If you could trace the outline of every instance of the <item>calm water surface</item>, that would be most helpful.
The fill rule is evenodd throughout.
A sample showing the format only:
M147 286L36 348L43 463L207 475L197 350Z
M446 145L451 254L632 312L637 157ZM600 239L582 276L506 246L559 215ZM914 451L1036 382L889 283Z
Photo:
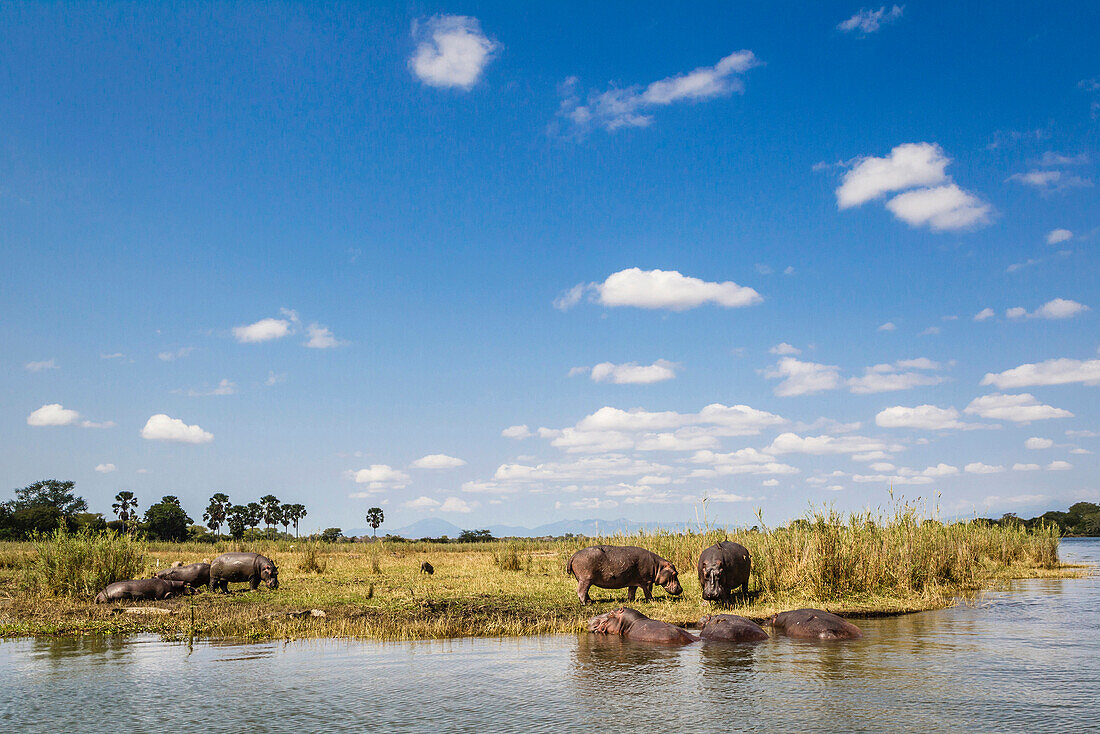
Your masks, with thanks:
M286 644L164 643L154 636L84 639L28 639L0 642L0 731L33 732L161 731L202 726L229 732L396 731L577 731L659 728L665 731L1035 731L1097 730L1100 713L1100 576L1085 579L1019 581L1010 591L987 593L975 605L896 618L860 621L867 638L849 643L810 643L778 638L754 646L728 647L700 644L678 649L651 648L593 636L388 643L310 640ZM1062 545L1064 559L1100 565L1100 540L1068 540Z

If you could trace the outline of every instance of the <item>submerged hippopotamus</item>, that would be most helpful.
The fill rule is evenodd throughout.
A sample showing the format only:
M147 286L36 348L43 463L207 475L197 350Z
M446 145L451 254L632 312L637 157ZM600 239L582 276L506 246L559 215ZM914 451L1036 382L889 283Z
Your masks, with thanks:
M185 583L194 588L210 585L210 563L194 563L186 565L174 565L167 569L161 570L155 573L156 578L180 581Z
M754 642L769 639L768 633L761 627L749 619L735 615L721 614L719 615L706 615L699 621L700 629L699 637L703 640L729 642Z
M612 589L628 588L628 601L634 601L637 588L642 588L646 601L652 600L652 588L654 583L663 586L670 595L679 596L683 590L678 580L678 572L671 562L650 551L639 547L600 545L585 548L575 553L566 564L566 572L578 580L577 594L583 606L590 603L588 592L590 586Z
M698 577L704 600L728 603L735 588L740 587L743 594L748 592L748 583L751 566L751 562L748 550L740 544L729 541L722 541L701 551L697 564Z
M211 562L209 570L209 583L212 592L217 592L220 586L223 593L228 593L228 582L249 582L252 591L257 589L262 581L271 589L278 589L278 573L275 563L270 559L260 554L248 552L230 552L218 556Z
M805 608L776 614L765 623L791 637L809 639L834 640L856 639L864 637L860 628L836 615L825 611L809 608Z
M698 641L699 638L672 624L652 619L632 608L623 607L591 618L588 623L589 631L595 633L618 635L635 641L677 644L686 644Z
M153 578L151 579L127 580L115 582L110 584L96 596L94 600L97 604L120 600L159 600L189 592L187 585L181 581Z

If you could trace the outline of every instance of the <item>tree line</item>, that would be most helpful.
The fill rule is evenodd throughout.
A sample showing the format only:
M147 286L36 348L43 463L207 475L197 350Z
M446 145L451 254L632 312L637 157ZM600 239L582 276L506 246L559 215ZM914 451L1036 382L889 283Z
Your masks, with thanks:
M1100 536L1100 505L1089 502L1079 502L1070 506L1067 511L1050 511L1029 519L1020 518L1014 513L1008 513L997 519L983 518L978 521L997 525L1018 524L1031 528L1044 524L1057 526L1062 535L1095 537Z

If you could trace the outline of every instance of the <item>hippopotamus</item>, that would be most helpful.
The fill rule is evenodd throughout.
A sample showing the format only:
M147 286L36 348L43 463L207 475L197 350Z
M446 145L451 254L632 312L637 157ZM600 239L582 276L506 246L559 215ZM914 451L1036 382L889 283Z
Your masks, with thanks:
M706 615L699 621L700 629L699 637L704 640L727 642L754 642L769 639L768 633L761 627L751 620L737 615L720 614L718 615Z
M576 552L566 564L566 572L578 580L577 594L583 606L591 603L588 593L590 586L612 589L628 588L628 601L634 601L637 588L642 588L646 601L652 600L652 588L654 583L663 586L670 595L679 596L683 590L678 580L678 572L671 562L652 552L639 547L601 545L588 547Z
M734 589L740 586L742 593L747 593L751 564L749 553L745 547L737 543L729 541L721 541L707 548L700 553L697 565L698 577L702 592L702 599L709 601L720 601L728 604Z
M161 570L155 573L156 578L181 581L194 588L210 585L210 563L195 563L186 565L174 565L170 568Z
M270 559L260 554L248 552L232 552L222 554L213 560L209 568L210 590L216 593L220 586L223 593L228 593L228 582L249 582L253 591L259 587L261 580L271 589L278 589L278 573L275 563Z
M765 623L791 637L810 639L833 640L858 639L864 636L860 628L836 615L825 611L809 608L805 608L776 614Z
M686 644L698 641L699 638L672 624L652 619L632 608L624 607L591 618L588 623L589 631L595 633L618 635L635 641L677 644Z
M187 585L181 581L154 578L150 579L127 580L111 583L95 597L95 603L99 604L119 600L158 600L182 594L188 591Z
M420 571L429 575L434 574L434 567L429 562L425 561L420 564Z

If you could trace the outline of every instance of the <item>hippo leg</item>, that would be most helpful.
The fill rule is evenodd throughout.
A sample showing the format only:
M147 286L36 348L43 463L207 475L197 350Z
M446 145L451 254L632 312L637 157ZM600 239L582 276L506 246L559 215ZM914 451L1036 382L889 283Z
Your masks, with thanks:
M579 582L577 593L579 599L582 605L587 605L591 603L588 593L591 583L585 579Z
M743 583L741 587L741 593L746 596L748 595L749 588L748 587L748 580L746 579Z
M637 587L631 585L628 589L628 601L633 602L635 599Z
M652 601L652 584L647 584L642 587L646 601Z
M251 591L256 591L260 584L260 580L258 576L251 576L250 579L250 583Z

